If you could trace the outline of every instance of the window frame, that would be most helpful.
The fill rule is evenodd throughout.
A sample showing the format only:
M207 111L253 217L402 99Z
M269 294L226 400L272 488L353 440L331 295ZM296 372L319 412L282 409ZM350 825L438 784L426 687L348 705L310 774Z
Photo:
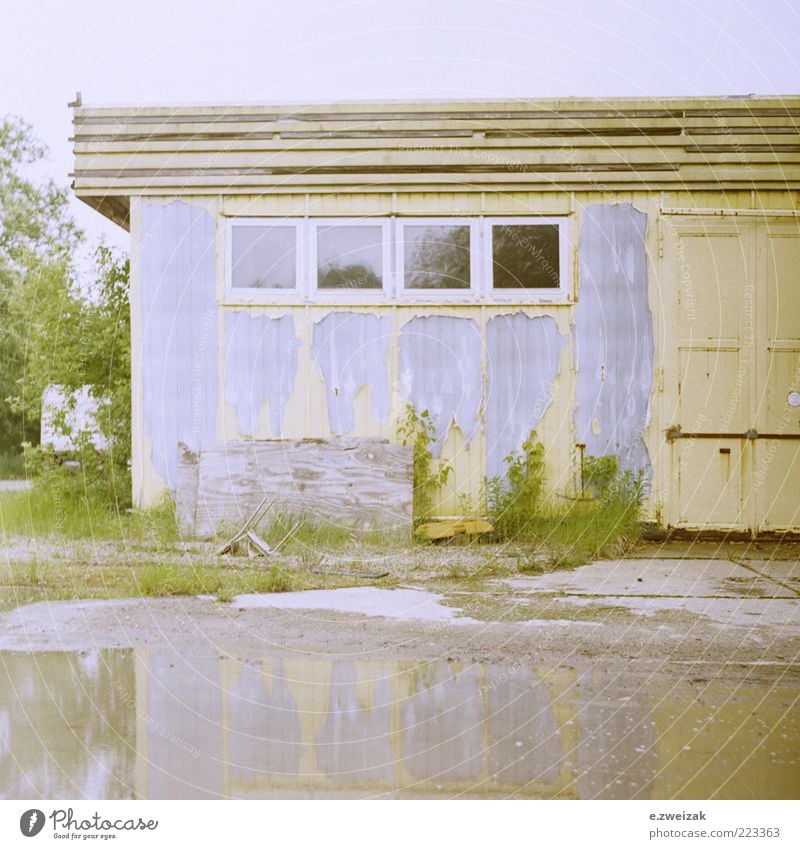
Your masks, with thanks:
M233 306L262 305L290 306L309 305L354 305L469 304L527 305L572 303L573 287L572 248L570 239L572 219L569 214L533 216L429 215L384 215L376 216L362 215L353 217L333 216L221 216L224 254L221 270L223 274L222 303ZM426 289L406 288L403 281L405 272L403 226L466 226L470 227L470 287L462 289ZM384 271L383 287L379 289L319 289L317 285L317 228L336 226L380 226L383 234L382 260ZM495 289L493 281L493 226L557 225L559 241L559 286L551 288L521 288ZM233 227L289 227L295 231L296 246L295 271L297 286L293 289L243 287L233 287Z
M228 219L225 234L225 288L226 296L231 302L247 304L263 302L293 302L302 300L305 295L304 289L303 232L303 219L256 217L237 217ZM233 227L281 227L295 230L295 287L287 289L275 287L234 287L233 282Z
M500 216L484 217L483 248L483 266L484 296L499 303L533 300L537 303L566 300L569 296L570 291L568 270L570 253L567 216L528 216L522 217ZM528 287L494 288L493 233L493 226L558 226L559 287Z

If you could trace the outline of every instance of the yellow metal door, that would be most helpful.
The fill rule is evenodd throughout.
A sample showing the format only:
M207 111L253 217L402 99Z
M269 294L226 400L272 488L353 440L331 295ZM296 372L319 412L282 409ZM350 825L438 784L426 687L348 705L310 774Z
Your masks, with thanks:
M771 220L760 223L757 230L757 266L759 279L764 280L765 290L760 302L763 306L759 336L764 342L757 349L758 363L757 405L754 426L760 437L756 440L752 487L756 505L758 530L773 532L800 530L800 219Z
M771 531L797 530L800 519L800 251L800 236L797 219L673 216L662 219L664 312L666 325L664 420L668 423L669 484L662 497L666 522L673 526L700 530Z

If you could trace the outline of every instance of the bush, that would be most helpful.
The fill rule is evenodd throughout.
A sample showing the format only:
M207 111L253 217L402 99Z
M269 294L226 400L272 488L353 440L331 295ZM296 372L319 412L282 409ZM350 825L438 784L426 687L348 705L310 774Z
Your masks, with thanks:
M572 568L594 558L621 556L639 540L642 503L646 492L645 472L620 471L617 455L583 458L583 492L593 492L593 497L581 497L556 505L545 498L545 450L532 431L519 452L513 452L506 458L507 472L505 477L495 477L485 483L485 494L488 513L499 541L532 542L547 549L551 566L558 568Z

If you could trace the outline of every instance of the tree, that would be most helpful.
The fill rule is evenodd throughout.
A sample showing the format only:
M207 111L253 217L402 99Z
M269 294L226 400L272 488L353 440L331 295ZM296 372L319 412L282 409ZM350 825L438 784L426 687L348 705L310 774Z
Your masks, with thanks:
M30 415L35 415L45 388L52 384L60 385L68 396L85 385L98 403L97 423L109 442L108 455L103 458L101 471L103 480L112 486L117 501L130 499L130 489L127 466L130 455L131 433L131 353L128 258L101 245L96 251L93 283L84 291L60 261L41 263L35 273L30 274L16 305L24 313L26 329L24 392L16 398L16 405ZM90 462L91 445L83 445L83 464Z
M26 290L41 274L69 273L75 249L81 240L81 234L68 212L68 194L51 180L35 182L31 174L46 155L46 149L35 138L30 126L18 117L5 117L0 123L0 452L18 452L23 439L38 436L39 411L30 404L12 404L10 400L23 394L25 375L25 353L27 341L27 316L20 305Z

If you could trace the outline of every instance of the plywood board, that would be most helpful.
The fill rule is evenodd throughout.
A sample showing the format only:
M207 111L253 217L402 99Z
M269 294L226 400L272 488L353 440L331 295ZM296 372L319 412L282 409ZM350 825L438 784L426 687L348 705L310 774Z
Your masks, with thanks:
M181 451L179 465L197 463L197 490L193 522L191 518L191 474L182 468L177 478L188 483L188 491L177 491L178 514L186 524L183 531L205 538L212 536L223 527L241 524L265 496L275 498L274 509L295 515L304 515L321 520L332 520L354 528L376 528L388 531L411 530L412 482L412 464L411 449L381 439L353 439L335 440L274 440L254 442L227 442L201 451L196 455Z

